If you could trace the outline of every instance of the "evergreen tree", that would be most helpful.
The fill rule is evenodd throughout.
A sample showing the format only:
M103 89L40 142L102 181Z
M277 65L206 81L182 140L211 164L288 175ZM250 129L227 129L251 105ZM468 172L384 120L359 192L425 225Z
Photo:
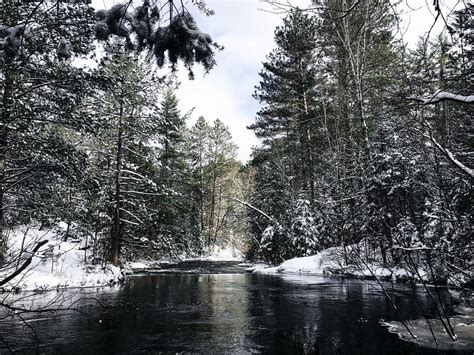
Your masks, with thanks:
M190 165L193 172L193 176L195 183L195 187L193 196L197 206L200 234L204 235L206 226L205 217L204 218L205 209L204 205L205 197L205 181L204 168L208 163L208 153L210 130L210 126L203 116L200 116L195 124L192 128L189 133L187 145L188 145Z
M156 207L160 212L154 222L155 230L165 239L169 240L167 250L168 254L187 252L188 254L200 249L197 234L198 227L193 202L189 197L193 192L193 185L190 168L187 161L188 153L186 149L187 130L185 125L187 116L182 116L178 108L178 100L173 91L169 89L164 92L158 112L158 133L157 140L160 145L158 156L158 160L160 172L157 183L163 186L164 192Z
M288 163L286 174L294 176L292 183L293 189L306 193L310 199L314 200L314 171L315 165L314 146L317 142L316 131L315 98L314 91L316 83L315 65L316 53L316 23L313 18L297 9L291 11L284 20L283 26L276 29L275 34L275 42L277 47L268 57L269 61L263 64L264 68L260 74L261 78L260 85L256 87L255 98L265 105L258 113L254 124L249 127L267 145L276 142L285 151L287 156L294 156Z
M183 147L185 128L185 117L182 117L178 107L178 101L173 91L169 88L164 94L159 112L158 125L159 142L162 147L162 152L159 157L161 165L161 181L167 188L172 188L173 184L178 178L177 174L179 170L182 170L185 163Z
M195 184L196 207L201 237L207 250L217 246L224 246L230 243L241 245L245 238L246 226L245 211L238 201L246 199L246 188L243 183L243 178L247 173L240 163L236 161L237 147L232 141L232 137L228 129L220 120L216 120L211 127L201 116L191 130L188 144L192 153L190 158Z
M92 28L92 11L88 6L79 4L58 4L58 11L51 12L46 5L14 3L1 3L0 10L1 33L5 43L0 53L1 114L0 127L0 228L2 255L6 228L36 219L45 224L53 223L59 219L70 219L71 206L65 197L77 189L85 162L84 154L77 149L76 142L80 135L93 129L94 122L84 109L84 100L90 96L95 85L88 70L71 65L69 58L82 58L90 52ZM60 41L67 48L57 48ZM25 23L24 18L30 19Z
M215 120L209 135L208 164L205 169L208 183L206 195L208 196L207 223L208 223L207 238L209 247L216 244L219 236L223 228L221 221L220 223L221 214L225 212L227 202L225 192L229 192L226 179L233 166L237 153L237 146L231 142L232 137L227 127L218 119Z
M115 265L119 265L122 246L132 245L136 235L142 235L155 214L150 209L155 198L162 194L162 188L153 180L158 173L153 161L154 153L151 143L158 135L157 120L147 109L155 99L154 94L156 87L151 81L150 71L133 56L118 49L109 53L101 68L101 74L104 84L103 90L98 100L103 106L95 113L103 119L101 129L90 137L89 153L91 179L93 191L91 198L92 205L96 205L98 196L103 201L100 226L105 227L103 235L108 231L110 237L102 241L106 243L107 258Z

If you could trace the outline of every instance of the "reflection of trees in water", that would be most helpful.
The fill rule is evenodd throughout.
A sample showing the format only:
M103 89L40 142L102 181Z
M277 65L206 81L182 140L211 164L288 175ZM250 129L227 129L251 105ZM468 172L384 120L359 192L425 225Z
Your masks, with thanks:
M212 275L199 275L200 287L201 305L206 311L202 320L209 323L212 340L207 339L208 345L208 349L215 351L222 348L222 351L231 351L242 346L246 336L246 328L249 315L247 311L248 306L247 289L247 283L246 279L250 275L240 274L212 274Z
M22 300L26 306L44 307L53 301L74 303L86 316L76 312L55 312L25 315L41 344L42 352L85 352L102 353L127 352L138 349L177 352L189 351L222 353L240 351L247 352L252 351L278 353L353 353L378 354L382 348L387 353L411 353L417 346L401 341L379 324L379 320L398 320L393 308L373 282L317 278L311 279L312 284L302 283L308 280L300 276L286 277L238 274L166 274L131 278L125 287L76 290L30 295ZM389 291L405 319L418 319L422 316L411 295L412 288L398 285ZM18 321L13 326L0 322L0 335L6 336L17 345L34 345L35 341L26 325ZM423 306L429 310L427 299L420 292L419 299ZM18 303L24 296L16 295Z
M319 315L318 308L314 306L320 296L318 293L302 293L298 286L295 287L278 277L254 276L254 287L249 287L249 295L250 333L248 347L261 351L273 349L279 353L313 353L313 346L316 342Z
M39 351L44 346L55 343L58 338L66 338L74 335L77 324L92 316L89 310L93 308L95 314L101 305L97 292L86 289L63 289L63 290L44 292L25 292L18 294L9 292L2 295L0 311L0 351ZM58 345L58 351L62 348Z
M326 283L310 285L298 285L298 279L287 282L278 277L259 276L258 282L266 286L249 290L249 313L259 317L251 317L251 327L254 331L250 338L255 349L274 349L281 353L345 353L378 354L382 348L387 353L408 353L416 349L414 345L401 342L378 323L382 319L396 319L396 314L392 306L378 289L375 283L356 281L338 281L333 279ZM390 291L404 318L414 319L422 317L419 309L411 296L411 291L409 287L398 286ZM418 298L424 307L428 305L428 301L423 293L418 293ZM264 324L265 330L261 331Z

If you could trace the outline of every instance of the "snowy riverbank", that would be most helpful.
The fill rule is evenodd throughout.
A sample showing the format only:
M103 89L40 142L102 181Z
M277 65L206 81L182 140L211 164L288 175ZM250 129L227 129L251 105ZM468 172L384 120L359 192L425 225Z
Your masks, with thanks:
M84 240L78 240L71 238L67 241L63 241L63 232L61 228L45 230L29 227L21 227L9 233L7 241L7 257L6 264L0 271L0 280L10 275L31 257L31 262L24 271L3 286L2 290L19 290L23 291L40 290L48 290L62 288L104 286L117 284L124 279L120 268L107 264L106 266L92 265L92 258L91 251L87 247ZM49 241L35 253L31 252L38 243L45 240Z
M93 257L92 252L85 239L75 239L71 237L65 242L64 237L66 226L60 225L59 227L46 230L41 230L35 227L20 227L10 232L7 239L7 257L6 264L0 271L0 281L4 279L13 273L31 257L31 263L18 275L10 281L4 284L0 289L5 291L12 290L24 291L49 290L64 288L87 287L99 287L118 284L125 280L125 275L146 270L157 270L167 264L171 264L181 261L231 261L240 262L244 260L244 256L239 250L232 246L220 247L215 247L206 255L196 258L188 258L184 257L180 260L140 260L124 262L121 268L109 264L103 265L93 265ZM40 247L36 253L32 253L33 248L41 242L48 241Z
M421 266L418 266L416 271L408 268L400 267L383 267L381 261L362 262L354 263L347 261L341 247L333 247L324 250L313 256L302 257L290 259L275 267L270 267L263 265L258 265L248 270L257 274L296 274L321 275L341 275L355 278L372 279L377 278L384 281L397 281L404 282L409 281L420 282L420 276L422 281L431 282L429 273ZM345 251L354 256L361 248L361 246L348 246ZM463 275L451 275L458 280ZM356 259L353 256L352 260Z
M9 234L7 241L7 263L0 271L0 281L10 275L31 257L31 264L16 277L2 286L2 290L47 290L71 287L97 287L117 284L124 280L125 275L143 271L158 270L168 264L172 264L182 261L226 261L244 262L244 255L233 246L215 247L203 256L191 258L184 257L179 260L136 260L132 262L124 262L122 269L109 264L103 265L93 265L93 258L92 253L87 244L87 240L70 238L66 242L64 238L65 226L53 229L41 230L31 227L17 228ZM389 268L381 266L381 262L363 262L356 265L347 261L340 247L334 247L321 251L317 255L290 259L277 266L273 267L263 264L249 264L246 271L261 274L296 274L319 275L341 275L357 278L380 279L386 281L409 281L420 282L420 277L425 281L429 281L429 274L420 265L414 274L408 268L398 267ZM49 241L35 253L31 252L38 243L45 240ZM350 253L359 250L361 246L348 246L345 251Z

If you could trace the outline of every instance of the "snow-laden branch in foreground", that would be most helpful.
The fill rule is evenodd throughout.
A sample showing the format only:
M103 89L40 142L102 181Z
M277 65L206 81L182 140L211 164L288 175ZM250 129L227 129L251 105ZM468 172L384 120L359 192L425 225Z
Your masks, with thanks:
M423 97L419 97L413 96L407 97L407 99L420 102L425 105L433 104L444 101L450 101L459 103L472 104L474 103L474 95L468 95L468 96L457 94L450 93L450 92L441 91L431 95Z
M409 247L397 246L393 246L392 249L395 249L407 251L413 251L428 250L432 250L432 248L430 248L424 245L420 245L420 246Z

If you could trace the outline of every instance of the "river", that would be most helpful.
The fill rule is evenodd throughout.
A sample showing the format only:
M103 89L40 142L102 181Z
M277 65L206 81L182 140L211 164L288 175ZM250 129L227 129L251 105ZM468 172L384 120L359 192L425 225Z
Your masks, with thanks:
M275 276L247 274L234 263L189 263L168 269L166 273L136 275L130 278L125 286L93 289L76 289L48 292L33 296L18 295L37 306L60 301L65 305L72 300L80 312L33 313L24 315L25 321L0 321L0 333L10 346L18 350L33 351L31 346L38 344L40 353L96 354L161 352L166 353L194 352L203 353L347 354L414 354L453 353L421 348L414 344L402 341L380 324L380 320L398 320L397 316L392 306L378 290L377 285L371 281L296 275ZM410 292L409 286L398 286L393 296L404 319L416 319L422 316L412 297L404 294ZM420 292L419 299L429 310L428 301Z

